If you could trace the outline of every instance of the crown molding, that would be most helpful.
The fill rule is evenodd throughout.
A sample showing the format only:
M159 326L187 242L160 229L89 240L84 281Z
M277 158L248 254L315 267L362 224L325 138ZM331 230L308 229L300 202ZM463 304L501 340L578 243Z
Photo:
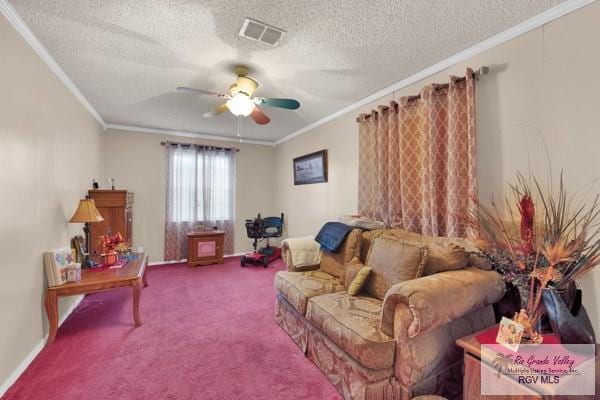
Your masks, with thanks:
M101 125L104 130L112 129L166 135L224 141L229 142L247 143L261 145L274 146L275 142L267 141L241 139L215 135L194 132L142 127L107 123L88 101L69 77L20 17L14 8L9 4L7 0L0 0L0 11L17 31L47 65L50 69L87 110Z
M105 129L129 131L134 132L173 136L194 138L211 140L242 143L270 146L274 146L276 142L268 141L256 140L223 136L188 131L184 131L164 129L144 127L126 125L114 124L109 123L105 125Z
M15 9L9 4L7 0L0 0L0 11L17 31L57 77L66 87L79 101L94 118L105 128L106 124L103 119L71 80L65 72L36 37L33 33L17 13Z
M515 38L592 3L597 0L568 0L531 18L485 40L473 46L459 52L408 77L376 92L354 103L276 141L274 145L279 145L340 117L341 116L375 101L394 92L468 59L483 52Z
M568 0L494 36L449 57L406 78L374 93L315 122L308 125L276 141L242 140L242 142L254 144L273 146L283 143L303 134L394 92L490 49L508 41L592 3L597 0ZM51 70L101 125L105 129L116 129L149 133L234 142L240 142L240 139L208 134L182 131L131 126L106 123L100 115L88 101L59 65L27 26L7 0L0 0L0 11Z

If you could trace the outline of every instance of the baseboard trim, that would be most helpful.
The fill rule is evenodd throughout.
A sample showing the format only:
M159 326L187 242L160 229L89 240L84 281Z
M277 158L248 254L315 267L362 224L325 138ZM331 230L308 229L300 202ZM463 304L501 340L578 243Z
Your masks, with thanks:
M34 347L17 367L13 371L5 381L0 386L0 396L1 398L17 380L41 351L45 346L48 335L47 332L44 336ZM79 296L79 299L69 307L67 311L59 321L58 326L60 327L64 322L81 302L85 296Z
M183 260L167 261L158 261L150 262L149 261L148 266L156 266L181 263L188 261L185 259L181 259Z
M25 358L9 376L5 382L0 386L0 396L3 396L8 390L17 380L44 347L47 335L43 339L39 341Z
M5 381L0 386L0 397L2 397L26 369L44 347L48 336L46 333L43 338L38 342L30 352L23 360L13 371ZM71 305L67 311L59 321L59 328L64 322L81 302L85 296L81 296L73 305ZM185 259L181 260L175 261L157 261L148 263L148 266L155 266L173 264L179 263L188 261ZM228 255L225 255L226 258L238 257L246 253L242 252Z
M148 266L156 266L174 264L187 262L187 259L181 259L183 260L167 261L156 261L148 263ZM226 258L238 257L245 254L245 252L240 252L242 253L235 253L223 256Z

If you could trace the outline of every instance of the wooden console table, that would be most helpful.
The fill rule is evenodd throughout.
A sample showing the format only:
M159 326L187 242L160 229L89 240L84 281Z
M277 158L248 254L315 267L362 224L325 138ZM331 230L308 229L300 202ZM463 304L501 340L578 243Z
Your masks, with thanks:
M131 286L133 289L133 316L136 328L142 325L139 309L139 303L142 285L147 287L146 275L147 255L144 253L140 253L137 258L118 268L107 269L100 271L94 271L87 269L83 269L80 282L73 282L58 286L48 288L45 300L45 306L50 327L47 343L47 345L51 344L55 339L58 327L58 297L94 293L118 288Z
M220 231L196 231L187 234L188 242L188 266L192 267L200 265L219 264L223 264L224 238L224 232Z
M475 400L479 399L490 400L553 400L561 399L578 400L593 400L596 396L577 396L541 395L532 388L526 388L519 386L522 390L529 390L529 395L508 396L492 395L481 395L481 344L475 337L491 328L487 328L481 331L457 340L456 344L464 350L463 381L463 400ZM595 382L596 390L596 395L600 394L600 351L596 356L596 375ZM506 382L511 382L507 379Z

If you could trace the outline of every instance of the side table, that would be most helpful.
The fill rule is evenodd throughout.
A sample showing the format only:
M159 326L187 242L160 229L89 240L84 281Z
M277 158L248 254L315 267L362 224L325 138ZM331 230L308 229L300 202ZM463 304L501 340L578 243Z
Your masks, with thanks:
M481 369L482 365L481 356L481 345L476 337L491 328L487 328L483 330L457 340L456 344L464 350L463 381L463 400L474 400L478 399L491 400L554 400L558 399L573 400L590 400L596 398L593 396L559 396L555 395L549 396L542 396L533 389L530 389L530 395L512 396L501 396L481 395ZM600 392L600 353L596 357L596 377L595 381L596 389L596 397ZM523 386L519 385L520 389L523 390Z
M136 259L131 261L119 268L112 268L95 271L88 269L82 270L82 276L80 282L73 282L58 286L48 288L45 300L45 306L49 323L49 332L47 345L51 344L54 340L58 329L58 297L95 293L108 290L124 287L131 287L133 290L133 318L136 327L142 326L142 322L139 309L139 305L142 287L148 286L146 276L147 255L144 253L138 253Z
M219 264L223 264L224 232L220 231L196 231L187 234L188 242L188 266L192 267L200 265Z

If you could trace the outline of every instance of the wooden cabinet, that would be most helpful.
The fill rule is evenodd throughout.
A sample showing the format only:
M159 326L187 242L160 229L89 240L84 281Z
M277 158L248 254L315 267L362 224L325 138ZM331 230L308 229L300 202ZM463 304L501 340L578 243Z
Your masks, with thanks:
M107 234L109 232L113 234L120 232L126 242L132 244L132 222L133 216L132 212L133 200L133 193L123 190L90 190L88 193L90 198L94 199L96 207L104 219L104 221L91 224L90 235L90 254L93 256L99 254L101 250L97 243L98 236Z
M523 385L520 385L514 381L506 378L503 383L506 387L503 389L508 393L512 392L517 393L528 393L528 394L504 396L481 395L481 373L482 363L481 359L465 351L464 356L463 394L462 399L465 400L482 399L489 400L541 400L542 398L537 392Z
M191 267L199 265L222 264L223 260L224 232L216 231L206 231L204 232L192 232L187 234L188 240L188 266Z

